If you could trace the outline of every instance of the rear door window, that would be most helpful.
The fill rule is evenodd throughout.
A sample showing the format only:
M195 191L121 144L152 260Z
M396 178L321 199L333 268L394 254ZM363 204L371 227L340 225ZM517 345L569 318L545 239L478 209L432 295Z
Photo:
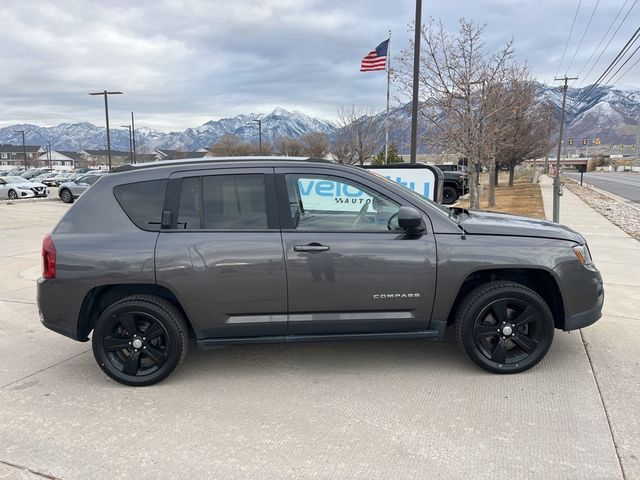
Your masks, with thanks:
M177 229L216 229L227 230L268 229L268 224L265 179L264 174L231 174L184 178L182 182L177 221Z
M151 231L160 231L161 218L167 180L163 179L124 184L114 187L114 194L118 202L127 215L135 225L144 230Z

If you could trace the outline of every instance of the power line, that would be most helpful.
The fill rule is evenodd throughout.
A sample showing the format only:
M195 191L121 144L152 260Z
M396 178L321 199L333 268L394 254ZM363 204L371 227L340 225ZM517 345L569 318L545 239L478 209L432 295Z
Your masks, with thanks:
M608 80L604 86L608 85L609 83L613 83L613 80L618 73L633 57L640 49L640 45L638 45L638 46L622 65L617 69L615 73L613 73L609 80Z
M587 97L610 72L624 56L629 49L638 38L638 34L640 33L640 28L638 28L624 46L618 54L605 70L596 81L596 82L589 87L586 92L581 95L581 98Z
M573 63L585 37L590 25L592 21L598 6L601 0L597 0L597 1L591 15L587 24L577 47L569 64L569 65L566 70L567 72L570 70Z
M625 0L612 22L610 24L607 30L600 40L587 61L583 66L581 70L579 71L578 75L579 77L584 70L591 61L597 51L608 34L623 10L629 0Z
M578 4L571 26L568 38L567 39L563 52L556 74L555 73L554 78L557 77L558 73L559 72L566 53L567 48L571 38L574 27L577 17L581 4L581 0L579 0Z
M639 63L640 63L640 58L637 59L631 66L616 79L614 83L616 83L618 82L631 70Z
M587 73L583 78L582 82L579 84L579 89L589 76L593 70L597 65L605 52L620 29L631 12L635 6L638 0L634 0L634 2L629 9L623 18L615 31L605 46L600 53L598 57ZM626 1L622 8L626 5ZM611 23L615 23L615 20Z

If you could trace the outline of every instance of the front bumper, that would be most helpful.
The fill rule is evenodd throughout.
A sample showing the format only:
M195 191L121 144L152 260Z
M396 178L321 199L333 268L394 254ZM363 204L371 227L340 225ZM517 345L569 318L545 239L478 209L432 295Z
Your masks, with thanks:
M18 198L46 198L49 194L49 188L43 188L41 189L16 189L16 193L18 194Z
M579 329L591 325L601 318L604 301L604 289L601 275L598 270L589 270L576 261L563 262L554 269L562 295L565 315L563 329L567 331Z
M565 318L564 330L567 331L579 329L591 325L601 318L604 301L604 290L601 281L598 288L600 292L595 306L592 308L583 312L577 313L574 314Z

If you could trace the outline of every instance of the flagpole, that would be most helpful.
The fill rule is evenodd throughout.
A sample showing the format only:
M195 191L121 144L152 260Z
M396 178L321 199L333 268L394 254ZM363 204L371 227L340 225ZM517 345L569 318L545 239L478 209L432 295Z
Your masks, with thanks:
M389 162L388 152L389 148L389 111L390 89L390 72L391 50L391 30L389 30L389 41L387 51L387 81L386 104L386 115L385 138L385 163L388 164Z

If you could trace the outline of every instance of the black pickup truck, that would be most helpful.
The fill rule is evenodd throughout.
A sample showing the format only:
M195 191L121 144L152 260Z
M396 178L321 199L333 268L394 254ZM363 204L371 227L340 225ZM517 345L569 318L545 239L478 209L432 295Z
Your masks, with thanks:
M434 165L443 172L444 180L443 189L442 204L449 205L455 203L459 197L467 194L469 189L468 184L468 174L464 171L458 170L459 166L452 164L443 164L439 165Z

